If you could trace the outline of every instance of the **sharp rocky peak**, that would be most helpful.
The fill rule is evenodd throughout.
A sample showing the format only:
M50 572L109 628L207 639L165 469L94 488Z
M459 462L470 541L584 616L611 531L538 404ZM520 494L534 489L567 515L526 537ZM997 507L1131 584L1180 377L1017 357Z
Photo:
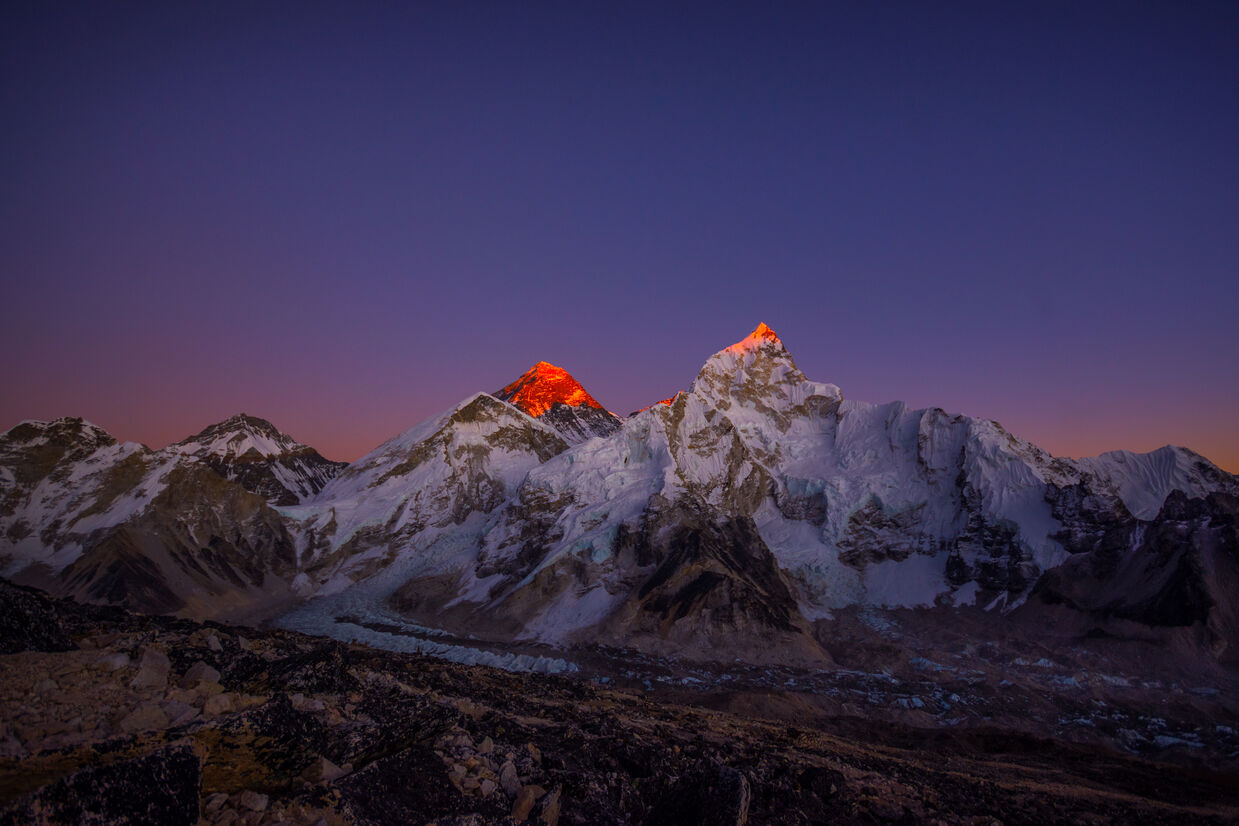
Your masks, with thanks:
M281 431L267 420L244 413L240 413L209 426L198 433L185 439L173 446L187 452L238 455L252 449L265 456L272 456L303 447L300 443Z
M762 322L747 336L726 349L725 352L742 353L770 346L776 346L780 349L783 349L782 341L774 330Z
M279 434L280 432L272 423L267 420L247 414L242 412L234 415L216 424L212 427L219 430L248 430L272 434Z
M787 384L807 381L796 365L775 331L762 322L746 337L713 355L702 368L694 384L694 389L705 391L710 395L726 395L727 386L759 384Z
M517 379L494 394L498 398L517 407L530 416L539 417L551 410L556 403L570 407L604 409L569 372L546 361L539 361Z

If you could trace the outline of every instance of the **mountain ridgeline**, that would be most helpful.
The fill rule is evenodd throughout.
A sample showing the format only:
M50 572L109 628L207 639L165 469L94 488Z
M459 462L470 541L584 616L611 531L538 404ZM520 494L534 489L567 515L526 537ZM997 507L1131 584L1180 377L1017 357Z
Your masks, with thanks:
M160 451L119 441L81 419L22 423L0 436L0 574L81 600L202 618L276 622L329 633L342 620L404 622L499 645L609 646L696 659L756 663L830 663L833 621L847 611L920 611L928 618L975 612L1070 621L1095 634L1128 634L1189 646L1217 662L1239 662L1239 480L1188 449L1169 446L1147 454L1116 452L1080 461L1054 457L989 421L896 403L872 404L846 399L838 387L805 378L777 335L765 325L707 360L688 390L622 419L607 411L567 371L542 361L499 392L476 394L347 465L330 461L260 419L240 414Z

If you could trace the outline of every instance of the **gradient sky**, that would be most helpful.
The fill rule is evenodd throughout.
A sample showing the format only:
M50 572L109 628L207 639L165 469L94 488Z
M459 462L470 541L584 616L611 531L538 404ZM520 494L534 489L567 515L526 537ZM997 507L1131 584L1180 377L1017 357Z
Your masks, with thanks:
M821 3L801 4L453 3L6 3L0 14L0 287L0 428L30 418L82 415L121 437L160 447L240 410L263 417L332 458L350 459L476 390L495 391L542 358L567 368L610 409L623 414L688 386L704 359L765 321L778 331L805 373L866 401L900 400L993 419L1061 456L1184 444L1239 472L1239 3Z

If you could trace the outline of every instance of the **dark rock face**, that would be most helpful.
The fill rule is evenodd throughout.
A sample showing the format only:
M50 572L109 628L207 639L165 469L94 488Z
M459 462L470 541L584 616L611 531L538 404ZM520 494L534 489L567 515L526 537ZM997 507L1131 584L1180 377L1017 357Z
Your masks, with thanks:
M723 765L697 768L678 780L667 795L653 811L647 822L651 826L743 826L749 822L749 809L751 801L750 783L745 774L729 766Z
M863 507L858 509L849 517L847 534L838 542L840 562L862 569L871 563L884 561L888 559L902 561L919 550L935 550L934 545L927 545L922 537L918 537L916 528L920 518L919 509L892 513L885 511L879 501L872 500Z
M785 518L809 522L816 526L821 526L826 520L828 503L824 491L820 490L797 492L789 491L786 486L776 486L774 494L776 505Z
M1064 526L1054 537L1070 554L1087 553L1114 554L1129 545L1137 521L1119 499L1098 497L1085 483L1067 487L1050 486L1047 490L1047 499L1051 506L1053 516Z
M259 591L270 575L291 575L295 568L295 546L282 520L262 499L201 466L191 465L174 469L168 476L167 486L142 514L105 534L61 574L62 593L87 601L115 604L143 612L170 613L185 610L190 601Z
M237 482L245 489L261 496L271 504L284 506L295 505L316 494L348 464L327 460L311 447L298 443L264 419L240 414L209 427L173 446L194 456L224 478ZM251 443L263 444L272 452L261 451Z
M0 811L0 823L4 826L23 824L130 824L146 826L187 826L198 821L201 772L199 758L192 746L185 744L163 748L142 756L76 771L43 787L6 811Z
M571 443L579 443L594 437L606 437L619 430L622 422L617 416L603 409L585 406L572 406L556 401L550 409L538 418L556 429Z
M8 654L23 651L66 651L76 648L63 624L55 603L36 590L15 586L0 579L0 654Z
M1131 526L1125 533L1103 533L1088 552L1080 553L1044 576L1034 592L1043 602L1068 605L1101 620L1121 619L1161 628L1200 627L1208 634L1213 651L1228 662L1239 658L1239 549L1239 498L1216 493L1204 499L1191 499L1179 492L1171 493L1156 519ZM1129 539L1125 545L1115 537L1125 535Z
M660 559L658 566L637 592L640 609L657 623L664 633L681 620L708 614L707 624L718 629L741 630L751 626L789 632L798 630L794 619L799 613L795 600L780 576L777 564L750 518L740 517L717 523L710 521L707 514L683 506L658 521L672 526L669 531L655 530L651 538L655 556Z
M295 505L317 493L348 464L327 460L311 447L303 447L276 457L265 457L252 451L233 458L209 456L204 459L207 466L222 476L235 481L247 490L262 496L273 505L286 506ZM297 480L291 489L284 480L291 477ZM277 467L283 470L277 473Z

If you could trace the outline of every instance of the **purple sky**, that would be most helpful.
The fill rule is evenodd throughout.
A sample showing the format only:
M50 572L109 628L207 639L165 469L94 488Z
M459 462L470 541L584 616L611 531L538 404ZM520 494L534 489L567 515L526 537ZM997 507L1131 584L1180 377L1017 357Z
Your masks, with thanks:
M809 377L838 384L849 398L905 401L989 418L1063 456L1182 443L1239 472L1239 3L960 3L718 4L542 3L329 4L105 4L7 3L0 13L0 268L1 428L25 418L83 415L121 437L160 446L240 410L262 416L331 457L349 459L478 389L495 391L541 358L568 368L604 405L623 414L688 386L703 360L764 321L776 329Z

